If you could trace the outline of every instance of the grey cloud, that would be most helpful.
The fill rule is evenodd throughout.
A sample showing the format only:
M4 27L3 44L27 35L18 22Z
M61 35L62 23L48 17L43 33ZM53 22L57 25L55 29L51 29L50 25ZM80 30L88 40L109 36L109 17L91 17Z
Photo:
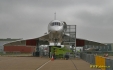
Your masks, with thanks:
M32 38L42 36L46 31L47 33L47 27L49 22L54 19L54 13L57 12L57 18L62 21L66 21L68 25L69 24L76 24L77 26L77 37L93 40L101 42L112 42L113 41L112 37L113 33L112 30L113 26L112 22L113 22L112 18L113 18L112 0L74 0L36 0L0 0L0 38L4 38L8 37L15 38L23 38L27 39L28 38ZM104 40L105 38L105 41Z
M103 27L108 27L112 25L113 19L112 21L113 15L112 16L113 12L113 9L111 8L105 7L107 8L105 8L101 11L100 12L100 13L94 11L98 11L99 9L93 11L93 13L87 10L84 10L80 11L76 14L73 16L77 16L75 17L79 19L82 20L83 24L87 25L98 26L96 27L100 26L99 27L105 26ZM102 8L103 8L103 7L102 6Z
M10 5L8 6L15 5L13 6L18 5L25 5L26 7L26 5L30 6L34 6L47 7L63 7L61 6L66 7L72 5L80 5L84 4L91 5L98 5L96 6L100 5L104 5L111 0L107 1L108 0L9 0L11 1L7 0L3 0L2 2L1 0L1 4L5 6Z

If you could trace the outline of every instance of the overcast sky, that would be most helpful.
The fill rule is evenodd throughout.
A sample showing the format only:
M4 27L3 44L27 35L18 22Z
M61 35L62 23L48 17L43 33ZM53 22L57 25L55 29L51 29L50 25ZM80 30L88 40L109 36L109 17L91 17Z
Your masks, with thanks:
M81 38L104 43L113 43L113 0L0 0L0 38L24 38L22 39L36 38L41 36L45 34L44 33L48 31L48 29L47 27L50 21L54 19L54 13L56 12L57 19L61 21L65 21L68 25L77 25L77 38Z

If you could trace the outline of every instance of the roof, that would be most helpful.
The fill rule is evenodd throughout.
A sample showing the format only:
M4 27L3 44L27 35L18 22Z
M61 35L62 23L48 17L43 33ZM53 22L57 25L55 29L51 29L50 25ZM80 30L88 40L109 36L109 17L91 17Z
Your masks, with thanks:
M21 40L21 38L19 39L15 39L8 38L4 39L0 39L0 41L12 41Z

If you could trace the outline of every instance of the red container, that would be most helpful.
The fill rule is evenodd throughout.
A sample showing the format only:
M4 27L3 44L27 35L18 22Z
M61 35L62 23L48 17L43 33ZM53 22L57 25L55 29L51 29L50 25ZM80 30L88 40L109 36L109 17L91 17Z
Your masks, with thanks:
M22 46L4 46L4 51L7 52L17 52L26 53L30 53L34 51L35 49L35 47Z

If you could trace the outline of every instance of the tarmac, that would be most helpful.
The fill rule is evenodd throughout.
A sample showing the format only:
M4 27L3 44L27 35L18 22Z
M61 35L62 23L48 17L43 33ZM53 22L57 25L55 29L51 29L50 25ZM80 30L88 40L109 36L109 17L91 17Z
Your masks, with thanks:
M81 59L71 59L67 60L61 59L57 59L52 61L48 58L42 57L43 58L39 57L30 57L26 56L26 57L21 56L23 57L19 57L15 56L17 57L7 56L0 56L0 70L99 70L101 69L91 68L90 69L90 64L87 62Z
M113 60L113 56L110 56L106 57Z

